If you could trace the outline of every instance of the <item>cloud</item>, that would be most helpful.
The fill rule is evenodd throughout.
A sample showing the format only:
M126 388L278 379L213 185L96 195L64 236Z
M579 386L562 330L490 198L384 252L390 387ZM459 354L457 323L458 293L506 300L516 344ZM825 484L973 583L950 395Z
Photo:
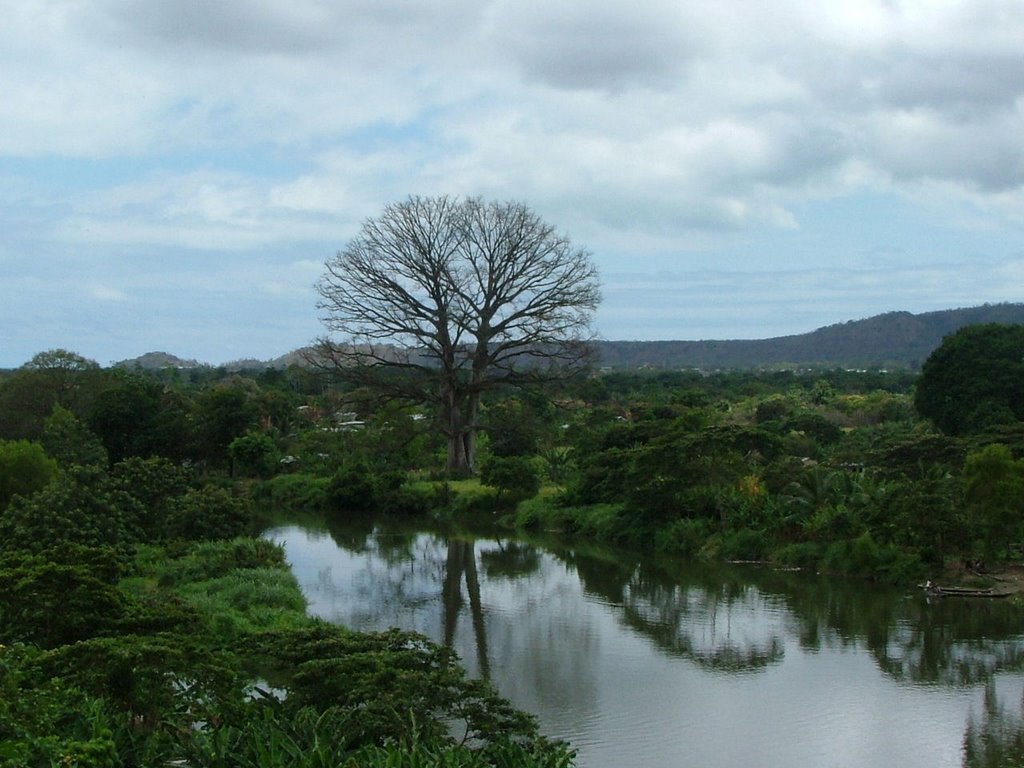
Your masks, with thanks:
M668 85L673 78L685 76L687 62L696 56L703 46L694 24L681 13L679 4L660 0L639 4L593 3L586 0L571 0L554 4L540 0L493 3L489 17L490 35L527 78L557 88L574 89L594 89L613 92L633 86L648 87L653 84Z
M624 260L647 269L821 270L835 276L854 266L908 270L975 257L999 265L1018 255L1024 212L1024 6L1016 0L889 0L747 3L720 0L617 2L516 0L440 0L428 4L387 0L256 0L244 3L105 0L29 3L0 0L0 126L0 262L44 283L63 271L128 305L159 276L169 291L185 290L209 269L215 282L236 278L255 294L293 298L302 292L276 266L326 258L387 202L413 194L461 194L523 200L590 250L609 274ZM909 273L871 289L897 300L914 301ZM1012 293L1012 283L984 282L990 300ZM923 277L933 296L961 296ZM245 255L264 275L235 271ZM132 272L131 281L101 270L114 264ZM855 298L878 305L866 291Z
M890 311L922 312L991 303L1020 301L1019 285L1024 273L1024 254L988 265L989 269L979 270L970 262L950 263L928 267L823 268L800 270L760 271L743 270L729 271L702 270L647 273L605 272L603 289L605 300L598 317L598 328L605 339L711 339L764 338L804 333L845 320L859 319Z

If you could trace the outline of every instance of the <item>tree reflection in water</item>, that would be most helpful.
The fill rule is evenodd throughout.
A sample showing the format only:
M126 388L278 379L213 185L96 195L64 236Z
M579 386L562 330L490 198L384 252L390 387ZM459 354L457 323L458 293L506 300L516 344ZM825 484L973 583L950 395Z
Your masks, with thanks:
M964 725L964 766L1024 765L1024 714L999 705L992 681L1002 674L1024 671L1020 609L1004 601L928 600L916 590L891 590L867 584L764 569L698 567L546 541L535 543L492 534L480 539L467 534L426 533L403 525L385 526L379 522L332 528L329 533L339 547L360 557L366 572L356 579L359 605L357 623L364 628L392 623L423 631L448 645L455 645L461 620L480 676L490 679L498 659L504 663L514 647L531 649L531 658L509 678L503 669L502 686L520 686L517 699L527 702L572 697L574 707L600 689L587 658L600 643L582 612L567 602L551 610L543 627L503 612L514 601L557 602L570 579L577 582L585 600L602 603L621 626L648 640L665 656L680 658L716 675L759 674L784 660L787 648L813 654L828 650L865 650L885 677L903 683L936 685L952 689L987 684L984 711ZM352 593L338 594L338 598L351 603Z
M444 645L451 647L454 641L459 612L463 605L462 584L464 579L469 599L471 618L475 643L478 667L482 678L490 681L490 666L487 645L486 630L480 593L480 585L477 573L475 547L472 541L465 539L448 539L446 565L442 592L444 617Z
M969 720L963 746L963 768L1007 768L1024 766L1024 699L1020 702L1015 710L1009 710L1000 704L995 684L991 681L986 685L983 710L980 721L976 723L973 713Z
M761 568L722 568L619 559L614 563L561 551L556 555L573 564L587 590L621 606L625 624L648 636L667 653L688 657L701 666L727 671L754 671L782 659L786 636L794 635L803 649L814 651L824 648L867 648L881 671L899 681L962 686L985 682L998 672L1024 670L1021 609L1005 601L926 598L915 590L895 590L864 583Z
M726 672L751 672L783 659L787 636L794 638L805 651L847 647L868 649L881 671L896 680L959 686L983 683L999 671L1024 669L1020 609L1003 601L928 600L915 591L887 589L861 583L766 569L696 567L593 549L585 552L545 540L543 549L518 539L487 537L480 552L472 535L425 534L407 525L358 522L329 530L338 547L357 554L371 553L392 567L381 572L368 599L378 605L409 605L425 601L424 584L429 582L441 597L443 641L450 646L467 603L481 675L490 676L485 602L481 595L481 566L484 580L515 579L539 571L544 551L577 574L584 591L619 609L622 623L652 640L665 653L690 659L699 666Z

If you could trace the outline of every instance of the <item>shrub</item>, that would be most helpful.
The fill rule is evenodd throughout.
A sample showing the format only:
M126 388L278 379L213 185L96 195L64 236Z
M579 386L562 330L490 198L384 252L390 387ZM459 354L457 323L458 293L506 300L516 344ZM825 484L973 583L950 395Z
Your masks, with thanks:
M800 568L814 568L822 561L822 550L819 544L812 542L797 542L785 546L772 552L772 559L781 565Z
M57 474L57 462L45 454L41 445L24 440L14 441L0 441L0 510L1 512L15 495L28 496L46 486Z
M535 496L540 489L541 479L535 462L528 458L520 456L492 456L483 465L480 478L483 485L498 489L498 501L512 506L518 501Z
M750 529L742 529L723 536L720 553L723 558L730 560L761 560L766 558L769 550L769 541L762 531Z
M362 465L351 465L339 469L330 480L326 488L326 502L329 508L338 511L367 511L375 509L375 479L370 469Z
M685 557L694 557L701 551L709 537L713 534L715 527L712 521L705 519L684 518L686 519L677 519L658 531L655 537L655 545L657 549L668 554L677 555Z
M27 646L0 646L0 763L4 766L75 766L79 768L113 768L121 765L112 735L110 718L100 700L87 696L58 679L38 679L30 670L39 656L39 650Z
M165 531L170 538L180 538L192 540L229 539L251 532L254 522L253 510L248 500L234 496L227 490L211 486L206 486L199 489L191 490L172 504Z
M330 479L303 473L279 475L267 481L260 486L260 496L274 506L289 510L318 511L325 509L328 503Z
M0 516L0 550L22 550L38 552L65 542L97 547L129 545L139 540L137 523L144 514L138 502L111 483L105 472L94 466L73 465L47 486L30 497L16 496Z
M244 475L254 475L260 477L266 477L272 474L278 463L280 457L274 442L268 435L257 432L250 432L245 435L235 438L228 446L228 452L232 462L232 469Z

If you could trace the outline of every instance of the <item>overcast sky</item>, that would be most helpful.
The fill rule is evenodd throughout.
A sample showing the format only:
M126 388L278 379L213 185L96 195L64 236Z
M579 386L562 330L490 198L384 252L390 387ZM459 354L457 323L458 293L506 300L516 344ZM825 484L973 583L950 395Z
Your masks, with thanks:
M630 0L0 0L0 367L18 366L43 349L65 347L105 364L158 349L216 364L244 357L271 358L307 343L322 332L313 286L329 258L384 204L412 195L454 194L523 201L592 252L602 276L604 299L595 324L607 339L765 338L895 310L917 312L1024 299L1024 7L1022 0L814 0Z

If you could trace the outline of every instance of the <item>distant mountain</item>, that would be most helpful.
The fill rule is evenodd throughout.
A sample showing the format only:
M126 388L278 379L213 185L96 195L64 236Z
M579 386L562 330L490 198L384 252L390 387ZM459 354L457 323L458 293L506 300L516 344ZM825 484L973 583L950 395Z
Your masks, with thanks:
M810 333L759 340L657 341L601 341L596 344L602 366L616 368L655 367L659 368L738 369L807 367L884 368L916 369L941 342L944 337L964 326L983 323L1024 324L1024 303L1006 303L924 313L894 312L820 328Z
M204 365L195 360L189 359L183 359L166 352L149 352L138 357L117 362L112 367L119 368L153 370L162 370L167 368L186 369L204 367Z
M1024 303L1005 303L924 313L894 312L828 326L803 334L755 340L655 341L599 341L595 344L601 366L613 368L694 368L703 370L820 367L917 369L945 336L964 326L983 323L1024 324ZM139 357L115 363L115 367L157 370L168 368L188 369L211 366L192 360L182 359L165 352L150 352ZM298 349L268 361L252 359L237 360L217 366L233 371L273 368L282 369L292 365L305 365L304 349Z

